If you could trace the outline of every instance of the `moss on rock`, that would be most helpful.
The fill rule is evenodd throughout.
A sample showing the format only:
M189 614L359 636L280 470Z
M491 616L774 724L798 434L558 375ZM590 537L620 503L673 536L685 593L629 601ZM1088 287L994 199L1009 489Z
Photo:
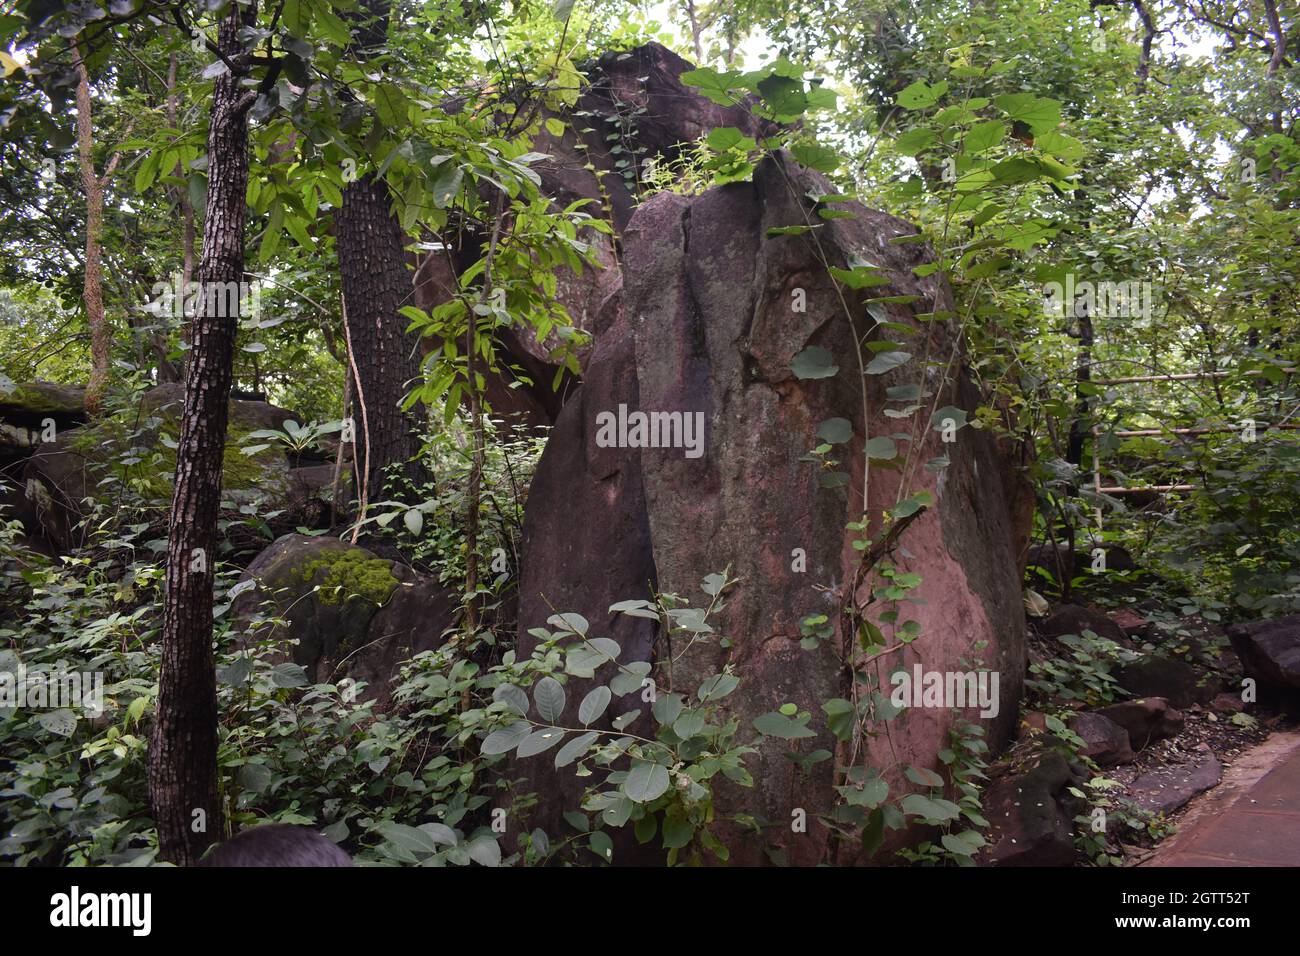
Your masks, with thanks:
M319 599L326 604L340 604L355 599L379 606L386 603L399 583L392 570L392 562L374 556L363 548L348 548L344 550L322 552L294 569L291 577L299 584L320 586Z

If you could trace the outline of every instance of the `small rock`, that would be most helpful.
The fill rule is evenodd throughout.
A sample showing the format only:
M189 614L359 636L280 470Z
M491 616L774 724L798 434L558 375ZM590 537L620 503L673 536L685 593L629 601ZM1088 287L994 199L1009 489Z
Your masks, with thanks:
M1211 703L1211 708L1216 711L1221 712L1244 712L1245 704L1238 694L1224 692L1217 695Z
M1100 766L1104 767L1133 761L1134 755L1127 730L1109 718L1099 713L1087 712L1075 715L1070 721L1069 728L1088 744L1082 755L1090 757Z
M1157 740L1173 736L1180 731L1184 723L1183 714L1170 707L1168 701L1159 697L1150 697L1120 702L1095 711L1114 722L1128 732L1131 746L1138 750Z
M1126 642L1125 632L1106 615L1100 611L1079 605L1063 604L1056 607L1041 626L1042 634L1051 637L1058 637L1069 634L1080 635L1086 630L1090 630L1099 636L1122 644Z
M1140 638L1145 637L1150 627L1150 623L1145 615L1138 612L1131 608L1123 608L1109 615L1111 619L1129 638Z

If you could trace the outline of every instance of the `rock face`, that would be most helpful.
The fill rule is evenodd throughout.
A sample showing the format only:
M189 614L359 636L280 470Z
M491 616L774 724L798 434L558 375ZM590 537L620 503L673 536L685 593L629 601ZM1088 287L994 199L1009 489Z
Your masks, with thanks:
M872 325L866 295L917 296L913 303L872 304L871 311L909 331L888 333L916 355L953 356L953 330L944 320L918 322L913 313L950 310L951 291L933 278L918 279L911 271L927 259L921 246L889 242L916 231L891 216L836 203L854 217L823 220L816 245L803 235L768 235L768 230L821 219L806 196L833 192L823 179L783 159L763 162L750 182L711 189L697 198L660 193L638 208L624 233L622 304L628 331L597 345L579 398L566 406L542 459L526 514L521 595L521 653L536 645L526 632L544 621L536 594L550 582L588 582L553 607L606 621L605 600L642 597L650 568L661 590L699 599L702 579L727 567L739 581L716 628L732 644L703 643L655 674L660 687L693 693L702 679L730 665L741 682L727 709L751 738L753 718L790 703L817 716L810 727L821 729L822 702L852 692L835 647L853 645L849 635L836 634L812 651L800 647L802 618L823 612L838 626L836 590L853 581L859 557L844 526L862 516L864 437L893 435L910 464L908 480L881 463L871 469L867 511L875 517L897 501L901 490L930 492L935 504L908 528L892 560L900 571L921 574L920 602L906 610L920 624L922 639L886 664L965 672L975 658L1000 675L1000 710L986 725L995 741L1013 727L1025 656L1016 542L1003 463L991 439L967 427L946 445L928 423L885 415L893 395L924 382L928 402L973 411L976 397L961 373L947 385L918 362L867 378L866 414L847 307L861 335ZM832 760L798 775L786 756L791 743L768 738L746 764L757 785L719 789L718 815L749 814L765 827L762 840L722 829L734 863L763 863L766 849L778 850L791 864L814 863L840 850L814 818L832 809ZM620 402L634 409L702 415L705 441L696 458L682 448L600 449L596 443L598 413L617 413ZM953 720L949 709L917 707L890 724L894 757L885 741L869 742L865 761L894 776L898 762L932 766ZM803 459L819 444L818 427L832 417L845 420L853 436L835 455L852 476L843 487L822 487L819 467ZM888 284L863 293L837 289L825 266L876 265ZM799 379L790 371L796 356L810 345L825 349L842 371L835 377ZM615 635L626 647L620 662L662 658L646 634ZM569 524L558 542L542 516L574 513L584 507L583 526ZM808 834L791 834L789 820L797 807L807 811ZM801 748L835 750L835 741L824 729ZM935 473L919 466L947 454L951 464ZM573 790L546 797L573 801Z
M1289 617L1231 626L1227 633L1247 675L1254 678L1262 685L1284 691L1293 699L1300 690L1300 614Z
M336 683L346 677L369 684L360 697L378 699L381 707L387 703L391 682L402 662L421 652L442 646L444 629L454 622L456 607L454 597L435 581L423 577L400 564L334 538L289 534L278 539L251 563L239 580L241 589L231 609L248 640L272 638L286 643L286 655L305 668L311 681Z
M561 122L565 129L559 137L544 126L536 137L533 150L548 157L531 167L541 177L540 190L558 209L583 200L583 212L612 224L614 238L589 229L580 238L594 247L599 266L577 272L564 268L557 270L555 300L564 307L576 329L595 337L614 321L617 309L611 303L622 283L615 246L632 217L643 188L643 162L670 162L715 127L734 127L757 139L776 129L742 106L720 107L679 81L691 64L658 43L649 43L629 51L608 54L585 66L585 85L572 109L547 117ZM555 335L540 343L529 329L516 326L498 332L500 374L488 377L485 397L495 413L513 424L536 428L552 425L576 386L575 376L562 375L559 387L552 386L561 363L555 350L564 343ZM427 311L450 298L458 274L473 264L481 253L481 237L462 234L449 244L456 252L429 256L420 265L415 277L414 304ZM593 350L590 342L575 351L584 374Z

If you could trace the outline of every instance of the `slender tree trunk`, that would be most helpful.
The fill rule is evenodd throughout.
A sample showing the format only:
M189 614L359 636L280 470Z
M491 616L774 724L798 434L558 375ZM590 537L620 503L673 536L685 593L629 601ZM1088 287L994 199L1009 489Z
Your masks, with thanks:
M194 212L185 187L171 187L173 201L182 213L182 290L187 287L193 276L195 248ZM160 384L177 382L183 380L183 369L179 369L167 358L170 333L170 328L165 325L163 329L154 333L153 339L157 365L156 381ZM176 84L178 65L178 55L174 52L170 54L167 81L166 115L168 124L172 129L178 128L179 105ZM185 170L179 160L173 170L173 175L183 178Z
M343 189L343 205L336 215L336 246L341 274L346 317L358 374L358 390L369 411L369 459L367 484L372 501L393 496L398 489L385 486L384 475L389 466L401 464L400 476L415 485L428 479L417 457L421 446L418 419L400 409L409 382L418 376L421 356L416 339L405 336L407 321L397 310L412 301L413 278L405 263L406 238L392 211L387 183L365 174ZM364 0L356 17L356 50L373 50L386 42L389 10L388 0Z
M89 76L82 57L79 44L73 44L73 53L78 74L76 123L80 168L86 201L86 231L83 297L91 339L91 371L85 395L85 408L94 415L100 410L109 375L112 335L105 316L102 285L102 238L104 203L104 187L116 166L118 153L114 155L102 179L95 169L93 155L93 127Z
M192 348L187 370L170 524L163 615L160 687L149 757L149 790L163 861L192 865L222 831L217 764L217 717L212 626L213 588L219 502L238 316L221 314L225 296L209 296L206 290L243 279L248 161L247 110L255 94L241 91L237 76L227 73L215 79L208 144L208 191L199 279L203 293L191 330ZM233 5L219 28L218 47L232 60L240 55L239 29L256 18L256 8Z

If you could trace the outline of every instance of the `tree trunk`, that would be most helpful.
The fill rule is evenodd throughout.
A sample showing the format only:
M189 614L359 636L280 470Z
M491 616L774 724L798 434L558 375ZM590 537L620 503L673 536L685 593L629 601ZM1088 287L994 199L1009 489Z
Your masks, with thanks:
M380 500L398 492L391 482L386 488L383 475L389 466L401 463L400 477L417 484L425 480L424 470L416 458L420 449L418 420L400 409L409 382L419 374L420 353L414 340L405 336L407 321L397 310L409 302L413 282L404 261L404 235L391 211L387 184L365 175L344 189L342 209L336 214L336 246L339 258L346 318L356 361L360 392L369 410L369 463L366 476L358 476L358 489L365 480L371 500Z
M101 242L102 237L105 183L117 162L113 160L103 180L95 170L93 156L93 133L89 77L78 44L73 44L73 53L78 74L76 123L80 168L86 200L86 231L83 298L91 340L91 371L85 395L85 407L90 414L98 414L108 381L111 349L111 331L107 323L103 302Z
M164 596L160 687L149 757L149 790L163 861L192 865L221 832L222 820L218 794L217 746L218 742L212 626L213 589L219 502L238 316L224 314L225 296L210 296L207 291L243 279L248 161L247 111L252 93L242 93L237 77L227 72L215 80L208 141L209 179L199 280L203 294L191 330L192 347L188 365L169 530L168 557ZM256 8L232 5L219 30L218 46L231 60L240 54L239 28L256 17Z
M188 188L182 187L171 187L173 200L182 213L183 224L182 247L182 291L192 279L195 253L194 211L188 197ZM168 357L171 327L162 316L157 316L158 322L163 322L163 329L154 331L153 340L157 364L156 383L161 384L183 381L183 374ZM178 92L176 86L178 63L178 55L173 51L169 57L167 84L166 114L168 126L174 129L178 128ZM179 160L173 170L173 175L183 178L186 172Z
M416 339L405 336L406 320L397 309L412 302L413 278L405 262L406 237L392 212L387 184L364 175L343 189L343 206L336 215L336 247L340 265L345 314L357 368L359 399L368 407L369 459L365 475L357 474L356 488L368 487L370 500L380 500L400 494L400 482L384 483L385 470L400 463L399 477L415 485L428 479L417 457L421 446L418 418L399 409L409 382L419 375L421 355ZM388 0L364 0L353 19L358 56L385 43L388 30Z

